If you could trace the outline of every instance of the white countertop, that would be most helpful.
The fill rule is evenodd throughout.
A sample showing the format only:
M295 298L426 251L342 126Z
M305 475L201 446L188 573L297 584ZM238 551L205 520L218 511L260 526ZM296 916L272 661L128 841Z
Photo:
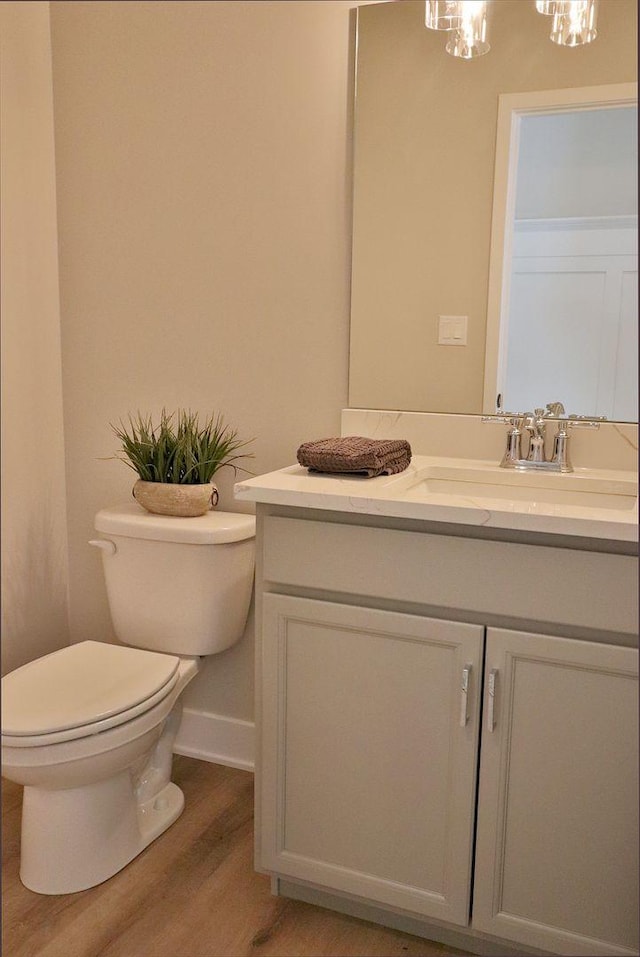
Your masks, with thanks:
M298 464L237 483L234 490L237 500L482 527L628 542L638 542L637 472L579 468L570 473L517 472L500 468L495 462L415 455L408 469L399 474L373 478L312 473Z

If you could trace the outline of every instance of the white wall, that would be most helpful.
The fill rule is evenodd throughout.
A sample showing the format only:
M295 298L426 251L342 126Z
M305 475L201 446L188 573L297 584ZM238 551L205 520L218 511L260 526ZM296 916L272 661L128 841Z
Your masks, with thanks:
M521 119L517 180L516 218L538 218L628 215L637 214L638 187L637 178L637 106L613 109L580 111L536 116L526 116Z
M66 607L67 551L60 346L49 4L45 2L4 2L0 4L1 79L0 83L2 220L2 673L33 659L69 643Z
M340 409L346 404L349 308L350 184L348 133L351 0L297 0L281 2L74 2L51 2L59 230L64 402L70 548L70 616L73 639L113 639L98 553L87 545L97 508L129 499L134 476L120 462L103 460L117 447L108 424L137 409L156 413L164 406L220 411L245 437L255 436L253 469L257 474L292 463L301 441L340 433ZM212 660L187 692L187 706L244 719L252 719L252 622L240 644ZM220 508L240 510L232 496L233 474L222 472Z

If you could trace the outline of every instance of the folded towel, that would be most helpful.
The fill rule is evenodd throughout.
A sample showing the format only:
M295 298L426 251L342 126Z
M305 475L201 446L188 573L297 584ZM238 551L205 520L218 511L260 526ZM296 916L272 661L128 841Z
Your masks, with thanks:
M359 436L328 438L304 443L297 449L297 461L312 472L363 474L369 477L400 472L407 468L411 460L411 447L406 440L373 439Z

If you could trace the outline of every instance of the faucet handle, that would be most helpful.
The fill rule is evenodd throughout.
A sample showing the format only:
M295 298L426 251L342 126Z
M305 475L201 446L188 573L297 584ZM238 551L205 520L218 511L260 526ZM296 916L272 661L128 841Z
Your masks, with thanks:
M527 420L530 414L523 412L521 413L507 413L507 420L510 425L515 429L521 429Z
M599 429L601 422L608 421L606 416L588 416L573 414L568 416L568 424L573 428L578 428Z
M607 416L593 416L577 414L571 414L567 417L571 420L588 421L594 421L598 422L603 421L608 421Z
M521 428L525 420L529 413L523 412L502 412L498 414L488 414L482 415L481 420L483 423L498 424L508 424L515 428Z
M528 413L526 417L526 428L531 431L539 434L543 434L546 424L546 419L550 416L541 408L536 408L533 413Z

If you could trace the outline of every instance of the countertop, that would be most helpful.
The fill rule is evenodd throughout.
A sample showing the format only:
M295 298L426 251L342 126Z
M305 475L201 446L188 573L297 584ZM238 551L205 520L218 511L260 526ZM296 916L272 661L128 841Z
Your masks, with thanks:
M295 465L237 483L234 490L236 499L243 501L471 526L625 542L638 542L637 472L579 468L570 473L517 472L501 468L493 462L415 455L409 467L400 474L374 477L320 474Z

